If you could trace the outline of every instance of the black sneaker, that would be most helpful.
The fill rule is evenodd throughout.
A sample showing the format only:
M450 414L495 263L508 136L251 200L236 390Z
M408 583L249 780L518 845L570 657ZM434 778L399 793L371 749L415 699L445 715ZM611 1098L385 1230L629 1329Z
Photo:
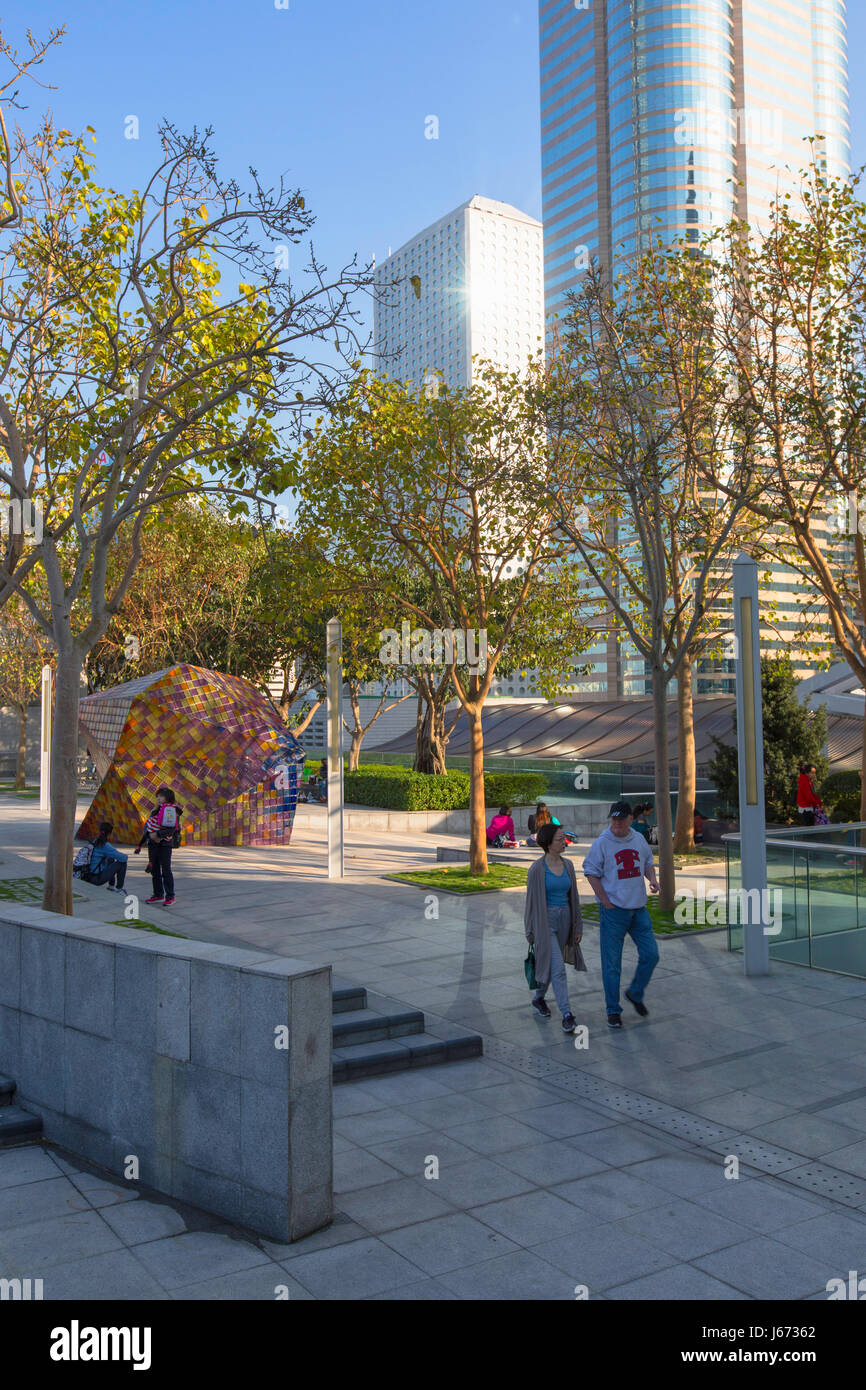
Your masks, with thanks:
M535 1012L545 1019L549 1019L551 1015L550 1009L543 998L533 998L532 1002L532 1006Z
M613 1014L609 1013L607 1016L607 1022L609 1027L616 1029L622 1028L622 1024L621 1015L617 1013Z
M574 1033L576 1026L576 1021L574 1015L570 1012L562 1017L562 1030L567 1034Z
M633 997L625 990L625 997L633 1006L639 1016L644 1017L648 1016L648 1010L642 1001L638 1001L632 998Z

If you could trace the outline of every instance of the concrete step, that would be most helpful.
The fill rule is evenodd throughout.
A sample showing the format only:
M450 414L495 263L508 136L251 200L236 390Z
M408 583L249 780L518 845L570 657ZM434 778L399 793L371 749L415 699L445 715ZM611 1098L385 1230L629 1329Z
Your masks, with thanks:
M335 1048L333 1054L333 1078L335 1085L370 1077L481 1056L484 1044L480 1036L473 1034L458 1035L449 1039L435 1038L425 1033L421 1035L366 1043L344 1048Z
M15 1082L4 1076L0 1075L0 1107L11 1105L16 1086Z
M38 1139L42 1133L42 1118L32 1114L13 1104L4 1104L0 1110L0 1148L18 1145Z
M483 1045L481 1036L463 1032L459 1026L444 1020L426 1020L423 1012L345 981L334 979L332 983L333 1005L333 1079L335 1084L482 1055Z
M364 987L345 983L332 978L332 1012L336 1014L365 1009L367 1000L367 992Z
M424 1015L421 1011L402 1008L396 1005L392 1010L381 1010L368 1007L342 1012L336 1018L333 1025L333 1047L343 1048L361 1043L378 1041L423 1033L425 1025Z

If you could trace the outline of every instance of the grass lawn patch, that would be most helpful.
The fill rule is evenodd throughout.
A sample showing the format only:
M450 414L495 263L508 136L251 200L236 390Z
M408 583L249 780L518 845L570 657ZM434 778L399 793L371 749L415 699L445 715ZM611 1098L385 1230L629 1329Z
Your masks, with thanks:
M17 797L31 799L38 798L40 794L38 790L16 790L13 784L0 784L0 793L17 796Z
M38 876L6 879L0 879L0 901L6 901L29 905L40 905L42 901L44 888L43 879ZM73 900L84 901L82 895L73 893Z
M702 862L725 863L725 849L723 845L716 847L698 847L687 853L674 853L674 867L678 869L698 865ZM652 846L656 859L657 857L658 846Z
M159 927L151 923L141 920L124 920L108 922L107 925L114 925L133 929L149 931L153 933L181 939L188 939L182 934L173 932Z
M433 869L386 875L388 879L427 889L462 894L496 891L517 887L526 887L527 867L507 864L490 864L488 875L473 875L468 865L443 866Z
M650 897L647 904L654 932L659 935L672 935L717 930L726 924L722 923L705 924L699 923L677 922L674 918L674 910L662 911L656 898ZM589 905L581 904L582 916L586 922L599 922L599 905L594 899Z

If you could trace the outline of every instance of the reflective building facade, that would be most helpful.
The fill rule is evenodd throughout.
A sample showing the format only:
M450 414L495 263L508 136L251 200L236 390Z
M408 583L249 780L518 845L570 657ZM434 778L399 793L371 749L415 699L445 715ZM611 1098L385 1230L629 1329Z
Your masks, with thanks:
M540 83L546 320L549 335L592 259L606 266L642 248L650 234L696 245L736 215L760 235L775 197L799 187L799 173L810 161L809 139L817 136L816 155L827 174L843 178L851 171L845 0L540 0ZM783 651L802 622L803 594L784 565L776 564L764 604L775 604L775 623L762 634L766 652ZM644 694L648 677L627 644L618 649L610 642L605 665L595 667L600 683L610 695ZM733 664L722 661L699 672L695 687L702 694L733 690Z
M578 285L582 271L594 256L609 265L617 254L629 254L649 232L696 243L736 214L759 230L777 190L791 187L792 173L808 163L807 137L822 136L822 157L830 174L846 175L850 165L845 0L553 0L539 4L543 203L547 318L562 308L564 294Z

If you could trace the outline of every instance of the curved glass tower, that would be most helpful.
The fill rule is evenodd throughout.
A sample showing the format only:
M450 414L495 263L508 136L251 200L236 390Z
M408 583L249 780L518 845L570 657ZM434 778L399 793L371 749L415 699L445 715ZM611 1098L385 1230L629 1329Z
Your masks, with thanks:
M809 157L806 138L819 135L827 171L842 176L850 171L845 0L540 0L540 56L546 303L548 316L555 314L594 256L609 265L618 254L629 254L649 233L696 242L737 214L759 231L775 193L789 187Z
M799 186L799 171L810 162L809 137L819 137L815 155L829 175L843 177L850 173L846 8L844 0L539 0L545 299L548 332L594 257L607 266L639 248L651 234L695 244L737 215L760 236L775 197ZM767 595L779 605L775 630L763 634L762 649L780 651L797 629L803 600L790 573L777 565ZM611 639L607 647L605 689L610 696L646 690L646 676L627 643L620 651ZM711 692L730 684L725 676L699 678L698 691Z

